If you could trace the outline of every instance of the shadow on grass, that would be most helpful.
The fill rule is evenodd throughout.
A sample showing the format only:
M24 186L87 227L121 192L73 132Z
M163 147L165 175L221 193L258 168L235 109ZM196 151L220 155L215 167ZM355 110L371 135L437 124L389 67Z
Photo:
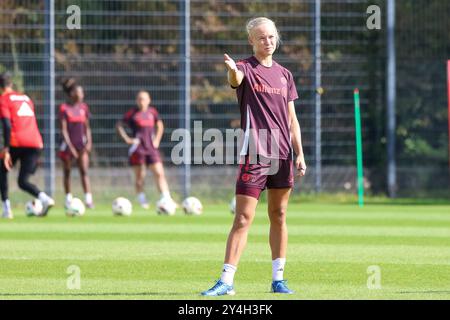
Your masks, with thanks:
M398 197L393 199L383 195L369 194L365 194L364 199L365 204L372 205L450 205L450 194L448 189L444 189L440 192L431 192L427 194L416 194L398 195ZM290 198L290 203L309 204L314 204L347 205L358 205L358 198L356 194L352 193L329 193L325 192L319 193L314 193L304 192L300 194L296 193L292 194ZM261 199L265 199L263 196Z
M440 290L432 291L434 290L429 290L427 291L406 291L396 292L399 294L450 294L450 290L444 290L438 291Z
M0 297L14 297L37 296L64 296L81 297L85 296L89 297L108 296L184 296L194 294L192 293L176 293L170 292L172 293L156 292L135 292L137 293L130 292L126 293L114 292L92 293L0 293Z
M404 199L382 200L374 200L368 199L365 203L369 205L400 205L398 206L408 205L415 206L413 205L427 206L431 206L436 205L434 206L450 205L450 200L448 199Z
M450 205L450 200L446 199L386 199L379 200L375 199L369 199L364 199L364 205L367 206L377 205L378 206L446 206ZM347 206L350 205L358 206L358 201L342 201L340 202L334 202L336 203L331 202L327 203L328 202L323 202L320 204L330 204L338 206L343 205ZM309 204L320 203L312 201L310 202L303 202L306 203L311 203Z

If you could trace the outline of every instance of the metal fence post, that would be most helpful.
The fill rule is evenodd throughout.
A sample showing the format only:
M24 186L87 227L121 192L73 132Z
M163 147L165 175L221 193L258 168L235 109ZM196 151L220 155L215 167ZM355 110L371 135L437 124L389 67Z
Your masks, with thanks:
M315 118L315 192L321 192L322 186L322 174L321 172L322 168L321 149L322 145L321 136L321 96L320 92L321 86L321 0L315 0L314 17L314 63L315 67L314 71L315 87L315 110L314 114Z
M182 33L180 45L181 70L180 77L180 84L181 88L180 97L180 109L179 113L180 121L180 128L183 128L190 133L190 77L191 79L190 56L190 0L181 1L182 12L181 13L180 29ZM183 172L183 194L185 199L190 193L191 176L190 165L191 161L190 146L191 146L190 141L185 140L186 144L184 150L187 150L183 157L185 158Z
M395 150L396 146L396 137L395 133L396 129L396 59L395 36L395 0L388 0L387 5L387 55L388 59L387 64L387 154L388 162L387 167L388 189L388 194L391 198L396 197L397 186L396 169L396 154Z
M44 74L45 93L44 104L44 122L45 160L45 189L48 194L54 195L55 191L55 58L54 54L55 48L55 5L54 0L45 0L45 37Z

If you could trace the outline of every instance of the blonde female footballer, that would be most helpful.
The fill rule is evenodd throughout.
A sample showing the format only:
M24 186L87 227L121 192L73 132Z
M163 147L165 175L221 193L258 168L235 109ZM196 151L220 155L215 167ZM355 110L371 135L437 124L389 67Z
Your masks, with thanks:
M233 283L235 273L242 253L246 244L249 228L254 218L259 196L263 190L267 188L268 210L270 225L270 234L269 239L272 256L272 281L271 292L289 294L294 292L289 289L283 275L285 266L288 237L286 222L286 215L289 197L293 186L294 166L298 176L303 176L306 172L306 165L302 148L300 128L296 115L294 102L298 97L292 73L273 60L273 55L279 44L279 35L274 22L264 16L250 20L247 25L248 40L253 49L254 55L237 63L228 55L224 55L228 81L231 87L236 90L241 116L241 127L246 134L241 152L241 161L236 184L236 212L232 228L229 234L221 277L211 289L204 291L201 295L210 296L231 295L235 293ZM277 146L252 148L252 143L260 147L262 132L266 132L268 141L274 141ZM276 171L271 170L274 166Z

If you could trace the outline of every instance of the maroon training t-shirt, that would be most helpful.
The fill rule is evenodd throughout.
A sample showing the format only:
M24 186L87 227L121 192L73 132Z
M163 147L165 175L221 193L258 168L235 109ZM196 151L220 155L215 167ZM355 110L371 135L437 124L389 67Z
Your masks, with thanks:
M159 119L158 113L155 107L150 107L145 111L141 111L136 107L127 112L123 117L123 121L132 131L132 136L139 139L140 143L135 152L142 154L149 155L153 155L158 154L157 150L153 144L153 137L155 133L155 127L156 123Z
M241 151L241 155L249 154L249 150L265 157L279 159L291 159L292 153L290 130L288 119L288 102L297 99L298 95L294 81L291 72L273 60L271 67L267 67L260 64L256 57L252 56L237 63L237 68L244 73L244 78L241 84L237 88L236 92L241 114L241 127L245 133L243 146ZM251 148L253 142L256 150ZM272 147L272 141L277 144Z
M67 128L70 140L76 150L80 151L86 146L87 140L87 122L90 117L89 108L86 103L78 103L74 105L64 103L60 105L59 114L59 120L65 119L67 123Z

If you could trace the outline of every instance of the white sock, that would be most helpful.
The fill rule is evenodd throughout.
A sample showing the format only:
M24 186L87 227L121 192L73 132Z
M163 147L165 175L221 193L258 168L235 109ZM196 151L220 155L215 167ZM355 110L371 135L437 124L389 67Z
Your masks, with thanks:
M144 192L142 192L138 194L138 200L140 204L148 203L147 202L146 196Z
M93 202L93 198L91 193L85 193L85 201L87 204L91 204Z
M286 258L278 258L272 261L272 277L273 281L277 281L284 280L284 276L283 275L286 262Z
M162 192L161 195L161 199L166 199L164 198L171 199L171 196L169 191L164 191L166 192Z
M221 281L230 286L232 286L234 281L234 276L237 269L238 268L234 266L229 264L225 264L224 263L221 277Z
M9 212L11 210L11 206L10 201L11 200L7 199L3 202L3 211L5 212Z
M50 200L48 199L52 199L44 192L40 192L38 195L39 200L44 203L48 202Z
M72 201L73 197L71 193L67 193L65 199L66 203L70 203Z

